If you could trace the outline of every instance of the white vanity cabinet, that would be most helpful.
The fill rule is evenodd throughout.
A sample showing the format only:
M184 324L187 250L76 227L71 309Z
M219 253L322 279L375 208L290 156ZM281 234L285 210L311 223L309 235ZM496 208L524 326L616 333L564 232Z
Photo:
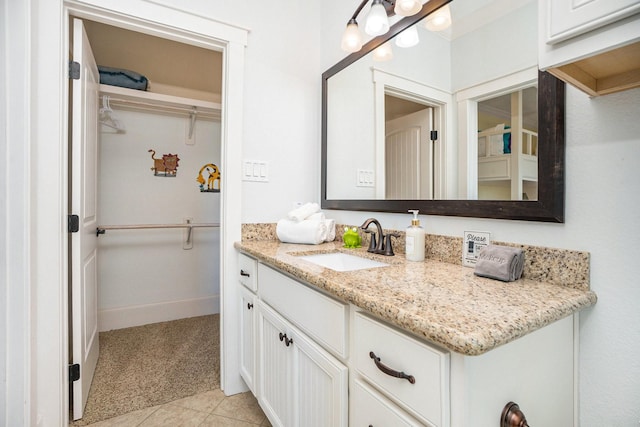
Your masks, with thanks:
M518 403L531 425L574 426L574 352L573 317L565 318L505 345L478 356L468 356L441 349L361 312L356 312L354 320L354 346L351 366L356 370L350 400L352 425L425 425L431 427L491 427L499 425L499 418L506 404L511 401ZM395 422L376 423L372 421L377 417ZM380 359L376 363L372 360L371 351ZM364 402L368 402L369 408L360 407ZM414 382L406 380L410 375Z
M240 285L240 326L239 330L240 336L240 374L243 379L251 391L255 394L256 392L255 378L256 366L256 337L255 333L257 320L256 314L257 290L257 260L243 254L239 254L238 264L239 268L238 276Z
M539 0L539 67L593 96L605 94L640 86L640 0Z
M249 275L241 276L251 285L251 276L256 278L255 293L241 285L242 303L246 313L242 315L242 376L247 381L273 426L285 427L310 426L362 426L493 427L499 425L500 415L509 402L517 403L531 425L576 427L575 410L576 406L575 361L577 357L574 316L566 317L475 357L445 349L378 318L356 306L343 303L320 290L260 262L242 266ZM484 326L497 336L503 329L501 324ZM473 336L465 339L474 351ZM247 310L247 304L253 304L252 310Z
M259 376L257 394L258 401L274 426L292 427L327 426L346 427L348 423L348 367L326 350L330 347L335 351L346 351L346 322L348 306L324 295L260 263L258 268L260 276L257 326L258 336L257 370Z

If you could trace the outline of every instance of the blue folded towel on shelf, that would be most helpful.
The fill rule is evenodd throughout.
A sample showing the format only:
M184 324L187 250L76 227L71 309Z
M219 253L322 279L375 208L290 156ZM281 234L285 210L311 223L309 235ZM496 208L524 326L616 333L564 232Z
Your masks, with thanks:
M148 86L148 79L144 76L136 72L124 69L114 68L102 66L98 66L100 77L100 83L108 85L146 91Z

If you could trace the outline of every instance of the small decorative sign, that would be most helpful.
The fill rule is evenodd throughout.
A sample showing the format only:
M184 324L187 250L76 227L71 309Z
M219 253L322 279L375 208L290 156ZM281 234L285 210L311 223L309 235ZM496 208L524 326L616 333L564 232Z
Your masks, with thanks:
M490 244L490 233L488 232L464 231L463 248L463 254L462 261L464 266L474 267L477 261L480 252L482 248Z
M210 163L203 166L200 170L198 175L196 179L199 184L200 190L202 192L220 192L221 179L221 175L218 167L214 164ZM203 173L207 172L208 176L205 180ZM217 182L217 188L215 187Z
M151 153L151 157L155 164L151 168L155 176L166 177L175 177L177 173L178 164L180 159L177 154L163 154L162 158L158 159L154 158L156 153L152 148L147 151Z

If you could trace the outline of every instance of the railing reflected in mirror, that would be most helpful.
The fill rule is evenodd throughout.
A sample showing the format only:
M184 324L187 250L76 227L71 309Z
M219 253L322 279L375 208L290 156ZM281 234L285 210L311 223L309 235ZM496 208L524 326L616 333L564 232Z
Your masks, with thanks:
M425 30L421 20L449 1L432 0L424 4L420 13L397 22L386 35L371 39L360 51L350 55L323 74L322 137L322 206L326 209L402 212L414 207L427 214L484 217L562 222L564 207L564 85L552 76L537 71L537 1L527 0L511 2L458 0L450 3L453 26L446 35ZM402 49L392 42L393 60L386 62L373 62L372 52L408 28L416 28L421 42L410 49ZM502 130L502 138L510 139L501 152L503 162L487 163L487 153L496 154L498 136L492 134ZM405 107L423 112L417 114L424 125L404 124L398 109ZM503 111L492 98L509 101L508 112ZM483 111L493 111L494 123L483 121ZM489 25L482 25L478 20L491 16ZM412 153L404 157L396 155L404 151ZM531 105L537 107L538 114L531 112ZM462 21L456 27L456 16Z

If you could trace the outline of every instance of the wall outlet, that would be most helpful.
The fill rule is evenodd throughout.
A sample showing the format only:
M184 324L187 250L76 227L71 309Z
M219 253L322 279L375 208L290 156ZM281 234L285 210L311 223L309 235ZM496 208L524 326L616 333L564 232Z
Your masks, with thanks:
M465 231L463 237L463 255L462 257L463 265L469 267L475 267L480 250L484 247L490 244L491 238L489 232Z

